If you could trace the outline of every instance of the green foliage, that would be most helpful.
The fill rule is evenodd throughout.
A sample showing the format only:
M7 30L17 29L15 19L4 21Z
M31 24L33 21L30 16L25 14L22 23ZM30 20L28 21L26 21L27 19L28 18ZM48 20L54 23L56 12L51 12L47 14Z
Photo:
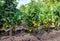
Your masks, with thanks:
M2 5L2 1L0 0L0 7Z
M16 8L17 5L16 0L7 0L9 1L5 0L4 1L4 2L1 8L0 17L0 27L4 27L9 28L13 26L17 25L21 23L21 18L22 12L21 12L17 9Z
M56 1L58 0L44 0L42 1L38 0L38 2L37 2L33 0L31 0L31 2L27 4L20 7L22 9L20 9L23 13L23 20L29 27L34 26L32 27L37 27L41 25L45 25L43 26L47 27L53 24L53 22L55 26L56 24L56 23L60 23L60 11L59 13L60 9L59 10L60 6L59 3L60 5L60 2ZM57 24L57 25L58 25L59 24Z
M31 26L34 25L33 23L34 21L38 23L39 22L39 19L38 19L39 8L37 7L37 3L35 1L31 1L29 4L28 3L26 7L24 7L25 9L24 9L25 11L24 11L24 19L23 20L25 21L26 24L29 26ZM22 10L23 11L23 10ZM36 25L36 24L35 25Z
M43 25L46 27L48 27L53 24L55 25L59 25L57 24L60 23L60 2L59 2L56 0L39 0L36 2L35 0L31 0L31 2L25 5L22 5L19 9L19 10L16 8L17 4L16 0L10 0L6 1L8 0L3 0L5 2L3 3L2 4L2 0L1 0L0 1L0 27L4 27L8 28L12 26L18 25L22 22L21 21L25 23L28 27L25 29L28 30L30 33L33 29L30 27L34 27L35 28L40 26Z

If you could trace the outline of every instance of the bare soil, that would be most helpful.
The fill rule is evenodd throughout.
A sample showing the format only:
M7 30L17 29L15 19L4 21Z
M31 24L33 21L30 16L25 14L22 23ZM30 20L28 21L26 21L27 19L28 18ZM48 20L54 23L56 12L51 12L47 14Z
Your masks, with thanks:
M1 36L0 39L0 41L60 41L60 30L56 31L52 31L48 33L48 32L41 30L41 34L38 34L30 33L22 31L23 32L19 31L15 34L13 36L9 36L7 35L8 36L4 35L6 36Z

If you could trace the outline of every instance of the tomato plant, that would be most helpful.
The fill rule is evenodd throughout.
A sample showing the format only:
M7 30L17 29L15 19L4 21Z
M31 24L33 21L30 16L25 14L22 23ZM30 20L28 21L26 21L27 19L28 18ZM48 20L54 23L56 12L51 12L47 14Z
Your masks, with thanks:
M60 16L60 11L59 13L60 9L59 10L60 6L59 3L60 5L60 2L56 1L58 0L44 0L42 1L38 0L37 2L33 0L34 1L30 0L32 1L26 5L24 5L20 6L24 9L19 9L24 13L23 16L24 14L23 20L30 28L31 26L36 28L37 27L43 25L47 27L48 27L53 24L55 25L57 21L57 23L58 23Z

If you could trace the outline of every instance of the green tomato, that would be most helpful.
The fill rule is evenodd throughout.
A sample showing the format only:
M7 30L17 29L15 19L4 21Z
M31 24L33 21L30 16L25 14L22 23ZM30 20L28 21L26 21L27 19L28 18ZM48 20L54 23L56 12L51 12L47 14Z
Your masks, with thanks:
M48 20L51 21L51 19Z
M32 29L30 29L29 32L32 32Z
M50 20L53 22L55 22L55 19Z

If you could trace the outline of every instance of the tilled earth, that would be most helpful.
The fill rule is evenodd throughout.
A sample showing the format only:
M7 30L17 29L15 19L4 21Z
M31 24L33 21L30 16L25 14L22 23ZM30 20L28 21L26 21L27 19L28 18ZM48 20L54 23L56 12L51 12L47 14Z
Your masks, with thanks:
M18 35L10 36L4 36L0 38L0 41L60 41L60 31L53 31L49 33L45 32L43 33L45 34L39 35L34 35L30 33L25 33L25 32L17 34Z
M9 35L5 36L1 36L0 34L0 41L60 41L60 30L58 31L53 31L49 32L49 33L43 30L40 31L41 34L29 33L24 31L20 32L22 31L18 31L15 35L14 33L13 36L7 36ZM20 29L18 27L19 30L24 28L23 26L20 26ZM40 28L41 28L41 27L40 26Z

